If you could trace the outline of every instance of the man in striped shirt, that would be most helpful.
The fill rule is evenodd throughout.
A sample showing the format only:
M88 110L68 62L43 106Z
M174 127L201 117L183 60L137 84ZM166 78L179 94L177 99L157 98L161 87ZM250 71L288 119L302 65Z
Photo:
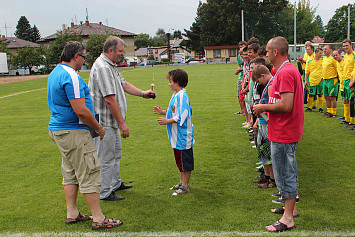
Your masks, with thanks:
M141 96L146 99L151 98L155 98L156 93L150 90L144 91L127 82L117 70L117 64L124 55L124 43L122 39L114 36L109 36L104 45L103 52L96 60L92 67L89 80L90 94L93 99L95 112L99 114L99 123L106 129L106 137L102 140L95 138L94 142L97 150L101 166L101 176L102 182L100 196L101 200L114 201L125 199L114 192L116 191L131 188L131 185L125 185L122 181L119 173L120 165L120 160L122 153L121 136L125 138L129 137L129 129L125 122L127 107L126 97L125 92L132 95Z

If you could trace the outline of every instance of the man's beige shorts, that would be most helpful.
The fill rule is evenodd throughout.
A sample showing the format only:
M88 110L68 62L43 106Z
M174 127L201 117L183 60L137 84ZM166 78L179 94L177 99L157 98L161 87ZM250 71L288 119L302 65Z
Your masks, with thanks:
M80 188L80 193L100 193L101 181L100 165L90 132L86 129L72 129L70 130L49 131L49 135L57 145L62 156L62 165L63 185L78 184Z

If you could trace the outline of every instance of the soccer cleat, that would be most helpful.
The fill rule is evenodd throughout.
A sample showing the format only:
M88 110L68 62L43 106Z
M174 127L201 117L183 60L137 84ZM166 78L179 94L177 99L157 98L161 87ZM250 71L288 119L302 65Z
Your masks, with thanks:
M327 117L328 118L332 118L337 116L335 115L334 115L330 113L329 113Z
M317 109L317 107L315 106L313 106L312 109Z
M322 115L323 116L328 116L330 113L327 112Z
M343 120L346 118L343 116L336 119Z
M307 112L312 112L312 109L308 108L304 111Z
M347 124L349 123L344 120L343 120L340 122L336 124Z

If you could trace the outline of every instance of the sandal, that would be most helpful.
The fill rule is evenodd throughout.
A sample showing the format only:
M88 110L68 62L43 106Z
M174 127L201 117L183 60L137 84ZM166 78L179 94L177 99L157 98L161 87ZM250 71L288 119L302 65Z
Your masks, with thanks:
M182 182L179 182L179 183L169 188L171 190L175 190L179 189L182 185Z
M123 224L123 222L118 220L113 219L109 219L106 215L104 221L100 223L101 222L93 222L92 225L92 230L96 230L109 229L117 227Z
M266 229L267 230L270 232L281 232L289 230L291 230L296 227L295 225L291 227L286 227L288 226L282 223L279 220L275 222L271 225L276 229L274 231Z
M93 217L88 215L82 214L79 212L78 216L75 218L66 218L65 221L66 224L74 224L78 222L90 220L94 219L92 218Z
M282 207L284 206L280 207L276 209L271 209L271 212L275 214L283 214L284 212L284 207ZM295 215L293 215L293 218L298 218L299 216L299 214Z
M189 188L182 185L181 185L179 189L175 191L172 195L177 196L175 195L185 194L191 191L190 190Z

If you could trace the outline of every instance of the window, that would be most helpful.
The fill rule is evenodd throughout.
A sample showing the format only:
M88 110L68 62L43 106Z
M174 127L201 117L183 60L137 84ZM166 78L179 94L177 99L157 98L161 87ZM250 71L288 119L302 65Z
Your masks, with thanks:
M297 46L299 47L296 47L296 52L300 52L301 51L301 47Z
M214 57L217 58L221 57L221 49L216 49L212 52L214 52Z
M229 57L236 57L236 49L229 49Z

